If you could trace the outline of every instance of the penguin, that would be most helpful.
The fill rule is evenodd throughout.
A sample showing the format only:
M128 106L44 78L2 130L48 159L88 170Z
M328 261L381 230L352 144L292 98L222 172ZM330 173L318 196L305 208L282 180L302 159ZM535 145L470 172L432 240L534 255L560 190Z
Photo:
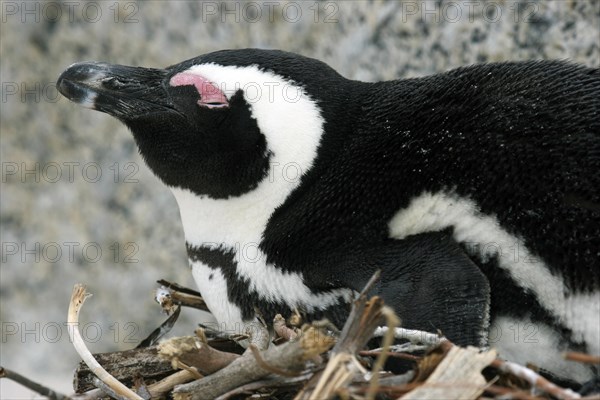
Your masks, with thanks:
M362 82L346 79L322 61L279 50L244 49L216 51L161 69L84 62L71 65L60 75L56 86L71 101L116 117L129 128L144 160L156 176L170 188L179 206L191 271L201 293L223 332L238 333L259 317L269 322L275 314L301 313L307 320L326 318L341 328L353 299L377 269L382 276L369 293L380 296L399 314L404 327L442 333L456 344L497 348L502 357L521 363L532 362L564 377L582 381L593 378L597 372L562 359L561 352L571 349L600 355L600 82L600 70L564 61L504 62L467 66L430 76L381 82Z

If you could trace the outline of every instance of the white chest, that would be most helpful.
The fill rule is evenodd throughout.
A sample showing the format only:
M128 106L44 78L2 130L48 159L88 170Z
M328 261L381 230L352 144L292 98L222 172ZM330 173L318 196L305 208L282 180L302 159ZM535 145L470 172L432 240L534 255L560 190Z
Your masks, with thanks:
M190 262L193 277L201 294L208 307L213 315L217 320L218 326L212 326L215 330L231 334L244 334L245 329L241 311L239 307L228 300L227 289L227 282L221 271L212 269L200 262Z
M228 288L240 291L249 299L251 294L262 301L274 304L282 304L289 309L298 309L310 313L320 310L324 310L338 303L342 297L347 303L352 300L354 293L349 289L335 289L325 292L315 293L305 284L303 275L298 272L285 272L280 268L267 262L267 257L259 248L263 233L271 215L277 206L285 201L286 193L291 192L290 181L265 180L253 191L239 197L226 199L214 199L198 196L187 190L177 189L172 190L178 202L187 242L191 246L235 254L233 260L234 276L228 278L223 271L200 261L191 262L193 275L199 289L209 308L217 319L223 331L237 331L243 324L253 321L243 321L240 305L235 303L228 292ZM247 307L255 304L243 304ZM288 190L276 190L284 188Z

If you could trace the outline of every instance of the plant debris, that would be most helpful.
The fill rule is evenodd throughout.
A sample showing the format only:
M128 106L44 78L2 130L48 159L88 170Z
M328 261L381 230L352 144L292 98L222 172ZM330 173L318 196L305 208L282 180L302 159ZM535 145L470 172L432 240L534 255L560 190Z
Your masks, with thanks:
M171 399L180 400L266 398L306 400L315 399L477 399L492 398L515 399L578 399L583 398L570 388L563 388L547 379L533 369L500 359L493 349L483 351L474 347L463 348L455 345L439 334L398 328L401 322L379 296L368 298L366 292L378 277L374 277L354 302L351 312L341 332L334 329L328 321L318 321L300 326L297 312L287 318L278 314L270 324L261 321L241 335L230 335L201 327L191 336L169 338L156 345L157 341L169 332L177 320L181 307L207 308L199 293L163 280L155 298L170 317L136 348L112 353L91 354L78 333L78 317L84 302L89 296L82 284L74 287L68 315L68 323L73 344L83 360L75 372L74 383L75 394L69 396L57 393L10 370L0 367L0 378L12 379L51 399L68 399L87 400L108 398L125 399ZM391 357L413 363L414 369L397 375L385 370L385 360ZM600 357L579 353L566 353L565 359L586 364L600 364ZM366 344L374 338L381 338L381 348L369 349ZM238 343L246 344L245 351ZM593 396L584 399L600 399ZM393 345L394 340L403 342Z

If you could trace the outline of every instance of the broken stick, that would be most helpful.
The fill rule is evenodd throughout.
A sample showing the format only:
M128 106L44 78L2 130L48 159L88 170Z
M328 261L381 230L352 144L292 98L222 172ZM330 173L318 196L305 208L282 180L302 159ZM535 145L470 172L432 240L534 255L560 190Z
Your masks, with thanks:
M323 331L310 326L303 331L298 340L285 343L280 346L272 346L261 353L261 361L257 360L253 353L249 351L226 367L213 374L188 384L177 386L173 393L174 400L194 400L213 399L237 387L267 376L271 374L270 369L300 372L305 368L305 362L326 351L334 345L334 339ZM269 370L262 368L260 363L265 363L270 366Z
M84 362L88 365L95 375L118 395L129 399L142 400L140 396L124 385L107 372L97 361L86 346L79 331L78 324L79 312L84 302L92 294L86 293L84 284L76 284L73 289L68 311L67 325L71 341L76 350Z

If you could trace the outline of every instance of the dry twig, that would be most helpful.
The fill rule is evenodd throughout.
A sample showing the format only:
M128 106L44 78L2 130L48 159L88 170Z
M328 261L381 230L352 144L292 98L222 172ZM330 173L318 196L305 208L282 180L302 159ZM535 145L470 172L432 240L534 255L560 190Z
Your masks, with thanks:
M273 324L273 328L277 336L281 338L286 341L294 340L298 335L294 329L287 327L285 319L281 314L277 314L274 319Z
M271 335L267 326L265 322L261 319L250 323L246 325L244 333L248 336L248 347L253 345L259 350L266 350L271 344Z
M160 397L166 394L172 390L176 385L183 384L191 381L195 379L195 375L186 370L181 370L167 377L162 380L147 386L147 389L151 396L151 398L155 398Z
M39 394L47 397L51 400L68 400L69 397L59 393L55 392L55 391L29 379L11 370L7 369L3 367L0 367L0 378L6 378L16 382Z
M103 393L108 396L112 399L119 400L129 400L129 398L116 392L113 388L109 386L96 377L93 382L96 387ZM140 398L142 398L141 395ZM149 399L144 399L147 400Z
M76 284L73 289L68 311L67 325L71 341L76 350L82 359L90 368L98 378L114 391L115 394L129 399L142 400L140 396L124 385L107 372L96 360L86 346L82 338L78 328L79 322L78 323L79 312L84 302L90 295L85 290L85 286L80 284Z
M263 391L267 389L276 389L290 387L296 387L307 381L312 375L312 373L308 373L293 377L282 377L276 376L271 378L252 382L234 389L216 398L215 400L226 400L234 396L238 396L244 394L250 394L258 390Z
M354 303L352 309L341 333L337 343L332 351L332 355L324 371L309 382L295 399L317 399L328 398L350 382L358 375L363 375L367 372L356 359L356 355L366 344L372 336L375 329L383 319L383 302L377 295L368 300L366 294L378 277L375 273Z
M411 343L416 344L420 343L430 348L435 347L447 339L443 337L436 334L418 330L407 329L403 328L394 328L394 338L400 340L409 340ZM389 329L386 325L381 327L377 327L373 334L373 337L380 337L385 336Z
M270 371L262 368L251 351L247 351L243 356L237 359L226 367L204 378L175 388L173 395L175 400L191 400L212 399L237 387L251 382L269 375ZM290 371L301 371L305 366L305 361L313 358L329 349L333 344L333 339L324 332L308 326L297 341L285 343L280 346L272 346L261 353L262 361L276 369Z
M563 357L567 360L583 363L588 364L595 364L600 365L600 356L593 356L588 354L577 352L566 352Z
M383 369L386 358L387 359L389 352L389 348L394 340L394 328L400 324L400 320L391 308L383 306L381 312L386 319L388 329L388 333L384 337L381 354L377 358L376 362L372 369L372 376L368 391L366 396L368 400L374 400L377 392L379 377L379 372Z
M138 348L122 351L107 353L94 354L94 358L105 368L108 373L116 379L127 385L133 385L133 377L138 376L142 376L147 380L159 380L175 372L169 361L161 359L158 354L157 347ZM95 387L93 380L95 377L94 372L82 361L74 373L73 386L76 392L79 393L89 390Z
M528 368L497 359L493 351L481 353L478 349L457 347L445 338L437 334L395 327L399 323L392 310L386 308L378 297L367 299L366 293L378 277L374 277L356 300L325 368L321 367L321 354L334 345L334 338L323 327L328 322L316 322L300 331L288 327L282 316L278 314L273 322L274 332L286 343L274 347L267 326L261 320L248 327L241 338L249 345L243 356L214 348L209 344L204 329L197 330L196 337L173 338L154 348L132 350L131 361L140 356L142 351L154 351L150 358L164 375L148 375L148 371L134 372L134 367L115 364L123 368L123 378L106 365L109 375L130 383L135 376L161 380L149 385L138 379L138 391L145 399L171 395L175 400L223 399L248 394L260 398L275 395L288 395L305 382L304 388L297 394L296 399L320 399L337 395L343 398L359 395L371 400L378 394L409 399L460 398L477 399L484 390L489 394L517 399L530 400L535 397L523 390L498 386L496 379L486 383L480 370L489 364L506 374L528 382L531 386L559 399L578 399L579 395L571 390L558 387ZM165 309L170 310L180 304L202 309L201 298L197 292L163 281L170 288L160 288L157 299ZM404 375L382 375L381 371L387 356L403 357L414 361L420 360L418 369ZM565 358L586 363L598 363L600 358L578 353L568 353ZM356 354L378 357L371 371L366 370L358 361ZM382 348L368 351L362 350L372 337L384 337ZM231 350L232 336L217 333L219 349ZM121 394L113 386L98 385L115 398L142 398ZM83 290L73 320L70 313L69 323L76 325L79 308L87 296ZM435 349L425 357L417 357L406 353ZM408 340L408 343L390 346L394 339ZM385 317L387 326L378 327ZM100 364L105 365L101 355L97 355ZM173 368L185 368L173 373ZM96 373L95 365L91 369Z
M137 348L149 347L154 345L158 343L160 339L170 332L175 323L178 319L181 312L181 306L174 306L175 308L170 317L166 320L147 337L138 344Z
M184 366L195 367L202 375L209 375L223 368L241 356L236 354L220 351L213 348L207 344L200 329L196 336L191 336L172 338L162 343L158 347L158 356L171 362L174 369Z
M162 286L156 290L155 299L163 308L168 314L175 305L179 305L198 309L204 311L210 312L199 292L193 290L165 280L160 280L156 282L162 285Z
M520 365L515 363L499 359L496 359L490 364L502 372L507 373L522 379L529 383L531 386L551 395L556 398L568 400L582 398L579 394L569 389L562 388L549 381L529 368Z
M471 347L463 348L456 346L451 346L449 350L427 379L422 385L406 394L402 398L407 400L438 399L442 398L447 399L476 399L483 392L487 385L485 378L481 374L481 370L490 364L496 357L496 352L492 350L487 352L480 352L479 348Z

